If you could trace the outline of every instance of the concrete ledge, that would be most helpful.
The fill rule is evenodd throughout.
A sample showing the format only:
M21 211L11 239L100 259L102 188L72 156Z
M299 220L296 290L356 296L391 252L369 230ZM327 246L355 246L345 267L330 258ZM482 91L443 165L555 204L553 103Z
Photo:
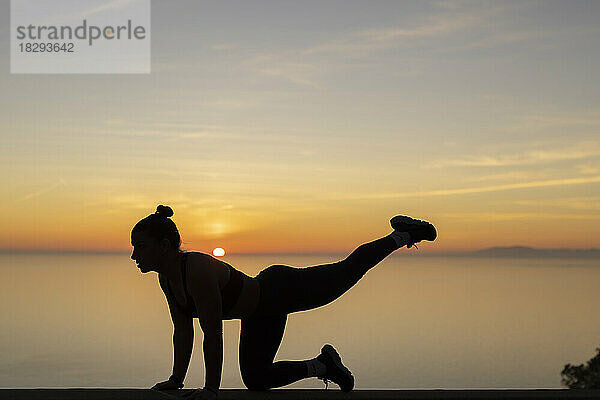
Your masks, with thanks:
M600 390L581 391L577 390L547 390L543 389L535 390L357 390L347 393L334 389L325 390L301 389L276 389L265 392L256 392L240 389L228 389L220 391L219 400L235 399L244 400L281 400L312 399L316 400L353 399L377 400L382 399L415 400L489 400L554 399L600 399ZM5 400L149 400L171 399L178 398L191 389L175 391L165 391L161 392L148 389L92 389L74 388L72 389L0 389L0 399Z
M383 399L414 400L460 400L464 399L477 400L495 400L499 399L508 400L535 399L600 399L600 390L585 391L573 390L548 390L544 389L534 390L357 390L347 393L334 389L327 390L299 389L276 389L265 392L256 392L240 389L227 389L220 392L219 399L224 400L232 399L249 400L266 400L327 399L363 399L374 400ZM191 389L175 391L165 391L161 392L147 389L94 389L74 388L72 389L0 389L0 399L15 400L144 400L157 400L178 398Z

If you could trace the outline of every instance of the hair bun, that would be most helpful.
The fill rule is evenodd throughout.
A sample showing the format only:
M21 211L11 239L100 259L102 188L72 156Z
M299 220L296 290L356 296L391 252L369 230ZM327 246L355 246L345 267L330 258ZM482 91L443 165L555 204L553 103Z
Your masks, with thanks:
M168 218L174 215L174 213L172 209L168 206L160 205L157 207L156 214L158 214L167 218Z

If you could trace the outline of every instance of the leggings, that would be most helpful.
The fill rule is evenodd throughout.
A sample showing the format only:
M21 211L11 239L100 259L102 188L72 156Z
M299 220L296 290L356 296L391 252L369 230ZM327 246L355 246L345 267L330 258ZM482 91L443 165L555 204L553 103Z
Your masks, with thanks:
M248 389L262 391L287 385L308 377L306 361L273 361L282 340L288 314L313 309L330 303L339 297L358 282L365 273L398 248L393 238L384 237L374 241L360 245L346 259L330 264L326 264L303 268L299 268L283 265L273 265L261 271L257 277L260 287L260 297L258 306L251 316L242 319L239 350L239 357L242 379Z

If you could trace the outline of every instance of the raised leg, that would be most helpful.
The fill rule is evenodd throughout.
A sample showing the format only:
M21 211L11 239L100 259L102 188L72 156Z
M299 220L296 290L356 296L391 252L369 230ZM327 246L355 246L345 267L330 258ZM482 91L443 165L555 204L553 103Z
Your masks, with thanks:
M352 287L372 268L398 248L396 243L391 237L385 237L360 245L343 260L330 264L326 264L300 269L301 275L299 282L302 286L302 290L292 291L292 294L296 296L293 300L290 312L295 312L307 310L323 306L337 299Z
M345 259L334 263L302 268L280 265L274 265L261 272L258 277L261 288L260 312L274 314L290 313L312 309L328 304L338 298L358 282L365 273L399 247L393 238L387 236L371 242L360 245Z

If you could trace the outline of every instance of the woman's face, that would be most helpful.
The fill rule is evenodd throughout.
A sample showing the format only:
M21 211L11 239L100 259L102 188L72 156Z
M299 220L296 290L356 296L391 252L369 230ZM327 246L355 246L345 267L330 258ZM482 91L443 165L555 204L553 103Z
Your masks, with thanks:
M132 260L136 261L138 267L142 273L153 271L157 271L157 267L161 258L161 251L160 247L155 239L146 235L146 233L142 231L137 231L131 233L131 243L134 248L131 257Z

